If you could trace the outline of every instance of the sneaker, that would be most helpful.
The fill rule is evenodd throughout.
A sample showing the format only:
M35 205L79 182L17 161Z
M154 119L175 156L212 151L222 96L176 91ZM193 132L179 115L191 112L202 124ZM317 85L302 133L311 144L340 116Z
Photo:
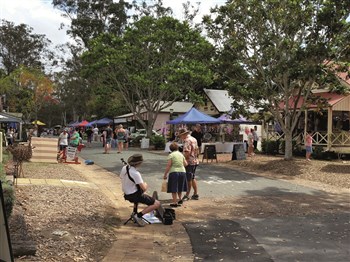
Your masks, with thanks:
M188 201L189 199L189 198L186 194L182 199L182 201Z
M195 195L192 195L191 199L194 200L198 200L199 198L198 194L193 194Z
M138 224L138 226L143 227L145 226L145 224L142 218L138 217L137 213L136 215L135 213L133 217L134 218L134 222Z
M181 206L183 204L183 200L179 200L181 201L178 201L178 205Z

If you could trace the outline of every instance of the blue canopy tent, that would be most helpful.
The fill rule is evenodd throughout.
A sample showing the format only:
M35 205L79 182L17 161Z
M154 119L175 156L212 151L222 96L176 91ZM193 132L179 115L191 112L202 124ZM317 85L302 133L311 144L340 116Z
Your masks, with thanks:
M170 124L208 124L210 123L217 124L221 123L221 120L218 119L205 114L201 112L194 108L191 108L190 110L183 115L173 120L168 121L165 123Z
M241 115L239 115L239 118L233 119L232 119L231 115L227 114L223 114L218 118L216 118L220 120L224 123L231 124L253 124L255 123L247 119Z
M98 126L105 126L112 123L114 121L111 119L107 118L103 118L98 120L94 123Z
M94 127L96 124L97 120L95 120L90 122L85 126L88 127Z
M67 124L69 125L66 126L71 127L75 127L81 122L77 121L73 121Z

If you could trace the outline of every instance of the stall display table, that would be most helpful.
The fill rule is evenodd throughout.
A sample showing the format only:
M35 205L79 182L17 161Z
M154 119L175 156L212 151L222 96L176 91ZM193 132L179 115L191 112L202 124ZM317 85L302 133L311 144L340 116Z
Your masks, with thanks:
M205 153L204 152L205 145L215 145L216 151L216 153L232 153L233 151L233 146L236 144L243 144L245 152L246 150L246 144L242 142L216 142L212 143L202 143L200 151L201 154ZM171 152L169 148L172 142L167 142L165 146L164 152L169 153ZM180 146L183 144L177 144Z

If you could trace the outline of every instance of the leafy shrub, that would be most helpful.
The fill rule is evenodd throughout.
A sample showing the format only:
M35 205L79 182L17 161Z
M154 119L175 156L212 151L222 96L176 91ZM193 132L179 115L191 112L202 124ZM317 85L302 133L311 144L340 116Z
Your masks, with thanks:
M321 146L315 146L313 149L312 157L315 159L323 159L323 147Z
M273 155L278 154L279 145L279 141L269 140L264 139L263 141L262 139L262 152L266 154L270 154Z
M321 146L315 146L313 151L312 156L314 159L325 160L333 160L338 158L338 157L337 153L330 151L323 151L323 147Z
M13 186L12 186L7 182L5 169L4 168L4 164L2 163L0 163L0 178L2 185L4 200L6 214L7 218L10 217L11 214L13 209L15 198L15 196ZM4 154L5 158L4 156L3 162L5 163L4 159L8 160L9 159L7 154Z
M166 142L164 137L159 135L152 135L150 139L152 145L154 145L155 149L163 149L165 148L165 144Z
M15 196L13 186L12 186L5 182L6 183L2 183L2 187L3 191L4 200L6 216L8 219L12 213L13 208L15 200Z

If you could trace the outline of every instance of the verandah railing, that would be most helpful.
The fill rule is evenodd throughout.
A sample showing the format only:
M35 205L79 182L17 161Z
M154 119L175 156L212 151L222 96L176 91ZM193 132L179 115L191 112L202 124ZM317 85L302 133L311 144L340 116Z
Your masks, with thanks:
M319 131L315 132L314 132L312 136L313 140L313 145L328 146L328 142L329 138L331 143L330 143L332 147L339 147L341 146L346 147L350 147L350 132L348 131L335 132L330 134L330 136L327 132L323 131L317 132ZM269 131L266 138L270 140L274 140L276 141L280 140L284 140L284 134L281 132ZM293 139L295 142L296 140L298 144L304 144L304 133L299 133L295 135L294 134Z

